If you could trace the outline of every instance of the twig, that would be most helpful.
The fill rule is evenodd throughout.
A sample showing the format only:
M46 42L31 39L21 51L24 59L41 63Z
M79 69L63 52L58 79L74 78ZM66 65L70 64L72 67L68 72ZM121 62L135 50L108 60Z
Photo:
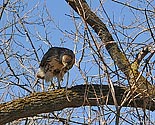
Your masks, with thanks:
M5 0L3 0L3 4L1 13L0 14L0 20L1 20L3 13L6 7L9 2L9 0L7 0L5 3Z

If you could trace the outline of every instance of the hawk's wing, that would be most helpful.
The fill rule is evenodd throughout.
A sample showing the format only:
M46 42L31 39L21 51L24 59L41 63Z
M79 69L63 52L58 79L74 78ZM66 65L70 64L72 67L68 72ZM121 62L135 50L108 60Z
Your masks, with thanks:
M59 63L60 61L58 51L55 47L50 48L47 52L46 52L41 61L40 66L40 67L44 67L48 61L49 62L52 61L54 59L58 61Z
M72 50L65 48L57 47L53 47L51 48L46 52L41 61L40 66L40 67L44 67L43 66L47 64L45 63L52 61L53 59L59 62L60 63L62 63L62 56L66 54L67 55L73 56L72 57L74 60L75 58L75 56Z

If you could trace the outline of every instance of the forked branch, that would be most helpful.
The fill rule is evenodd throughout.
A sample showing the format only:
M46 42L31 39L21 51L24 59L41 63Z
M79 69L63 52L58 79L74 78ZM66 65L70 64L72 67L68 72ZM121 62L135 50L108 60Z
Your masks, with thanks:
M135 91L136 89L136 92L141 93L141 95L145 96L149 96L154 97L155 95L155 87L149 83L147 79L146 78L142 76L142 74L138 72L138 63L140 62L136 61L135 63L130 63L130 62L126 57L124 53L120 50L118 45L114 40L111 35L106 26L99 18L94 12L92 12L86 1L87 0L66 0L67 3L80 15L83 20L91 26L93 30L97 33L101 40L101 41L105 46L112 59L118 67L126 76L128 80L130 87ZM143 53L140 58L146 55L147 54ZM139 59L139 60L140 61L142 59Z

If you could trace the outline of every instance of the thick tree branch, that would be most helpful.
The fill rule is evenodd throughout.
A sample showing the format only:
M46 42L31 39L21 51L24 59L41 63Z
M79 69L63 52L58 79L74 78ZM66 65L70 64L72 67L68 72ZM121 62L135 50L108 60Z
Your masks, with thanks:
M114 40L112 36L108 30L106 26L99 18L95 13L93 13L88 5L85 0L66 0L69 4L81 17L87 23L91 26L98 35L105 46L110 55L120 69L128 76L129 74L129 70L130 64L128 60L124 54L122 53L117 44Z
M150 96L154 97L155 95L155 87L148 82L146 78L143 77L141 73L138 72L138 65L137 61L134 63L130 64L129 60L128 60L123 52L119 49L118 45L114 40L111 35L106 26L99 18L95 13L93 13L85 0L65 0L81 17L84 21L90 25L98 35L100 37L101 41L105 46L111 57L120 70L126 75L129 82L130 87L140 93L144 96Z
M41 113L46 113L61 110L65 108L69 108L73 107L74 108L82 106L89 106L110 105L114 105L113 99L110 93L109 86L107 85L103 85L101 91L101 86L99 85L80 85L71 88L67 90L67 94L65 89L61 89L53 91L44 92L36 93L32 93L31 95L24 98L17 99L6 103L0 104L0 124L4 124L20 118L29 117L34 116ZM150 110L155 110L155 102L150 102L149 100L146 104L143 99L141 99L137 97L133 100L129 99L123 106L134 107L136 103L136 107L146 108ZM118 103L118 105L121 105L121 103L126 92L126 88L122 87L114 86L116 97L116 99ZM67 95L69 99L69 101L68 102Z

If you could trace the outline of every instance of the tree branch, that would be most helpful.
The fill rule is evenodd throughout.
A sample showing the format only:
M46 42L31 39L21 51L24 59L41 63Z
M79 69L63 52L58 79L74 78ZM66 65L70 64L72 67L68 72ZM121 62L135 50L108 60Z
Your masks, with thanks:
M130 64L128 60L124 54L125 53L122 53L117 44L114 40L112 36L108 30L106 26L99 18L95 13L93 13L88 5L85 0L66 0L71 7L78 13L85 22L89 24L98 35L100 37L101 41L105 46L111 57L115 63L119 68L121 70L128 76L129 76L129 70Z
M0 104L0 124L4 124L20 118L29 117L34 116L41 113L45 113L62 110L62 109L67 108L74 108L82 106L89 106L110 105L114 105L113 99L110 93L109 86L107 85L103 85L102 87L102 91L100 85L78 85L67 90L63 89L59 89L54 91L49 91L45 92L33 93L31 95L24 98L20 98L6 103ZM146 108L152 111L155 110L155 102L151 101L146 102L145 104L144 99L139 99L141 98L137 97L133 100L129 99L123 106L134 107L136 106L142 108ZM121 103L126 92L126 88L122 87L114 86L116 97L116 99L118 103L118 105L121 105ZM70 101L68 101L66 95L67 95Z
M130 87L135 91L140 93L144 96L150 96L154 97L155 95L155 86L154 86L150 83L148 81L145 77L143 77L141 73L138 72L138 65L137 60L135 63L131 63L131 65L128 59L127 59L124 53L120 50L118 45L114 40L111 35L106 26L99 18L95 13L93 13L85 0L65 0L81 17L85 22L89 24L98 35L100 37L101 41L105 46L108 52L115 63L118 67L126 76L129 82Z
M2 9L0 13L0 21L2 18L2 16L5 9L9 2L9 0L5 1L5 0L3 1L3 5L1 9Z

